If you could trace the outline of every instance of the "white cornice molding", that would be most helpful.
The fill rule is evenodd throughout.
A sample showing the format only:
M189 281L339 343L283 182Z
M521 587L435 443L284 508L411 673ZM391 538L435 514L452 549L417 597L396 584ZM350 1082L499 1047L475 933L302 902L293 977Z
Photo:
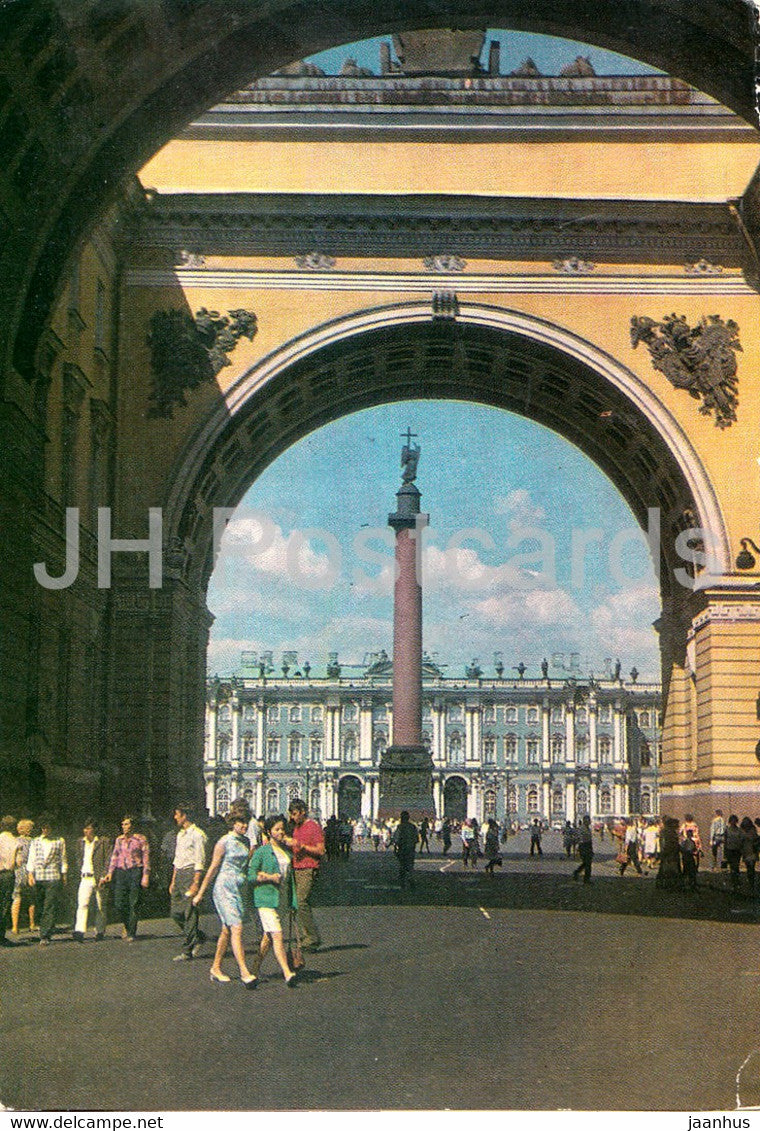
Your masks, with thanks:
M751 284L741 275L634 274L620 275L595 273L583 275L553 273L448 273L377 271L344 271L334 268L328 271L215 268L187 269L133 268L126 272L126 285L136 287L179 287L185 290L211 290L215 289L402 292L431 294L442 289L456 290L457 294L492 294L515 293L607 295L625 294L654 295L757 296L759 288Z

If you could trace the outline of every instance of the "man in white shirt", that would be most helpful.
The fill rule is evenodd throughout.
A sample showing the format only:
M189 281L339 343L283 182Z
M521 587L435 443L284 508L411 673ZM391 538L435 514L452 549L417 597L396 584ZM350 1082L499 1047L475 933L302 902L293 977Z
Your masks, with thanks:
M174 820L178 829L173 865L172 879L169 886L171 901L171 916L184 933L183 950L174 957L174 961L187 961L197 957L206 938L199 925L199 906L194 906L192 901L197 893L204 874L207 838L204 832L192 822L186 805L176 805L174 812Z
M106 926L105 901L105 890L100 884L108 868L112 849L109 839L96 835L96 823L91 817L84 821L83 836L77 841L77 867L80 879L77 895L77 908L73 936L75 941L82 943L86 934L90 904L94 895L96 902L96 918L95 922L96 942L103 939Z
M0 818L0 947L10 947L15 945L5 937L11 920L11 908L15 879L15 870L18 842L15 835L16 823L16 817L8 815Z

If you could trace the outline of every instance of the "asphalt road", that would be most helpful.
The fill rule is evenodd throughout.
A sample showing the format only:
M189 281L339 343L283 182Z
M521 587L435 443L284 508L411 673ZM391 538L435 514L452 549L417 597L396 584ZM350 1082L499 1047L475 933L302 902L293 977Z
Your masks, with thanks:
M721 889L724 877L704 877L696 895L659 892L652 878L618 877L612 861L598 858L591 887L572 883L557 841L548 838L543 859L529 860L518 837L493 880L436 856L419 861L414 893L399 892L392 855L357 852L326 867L317 901L325 948L309 958L300 988L288 991L271 957L258 990L248 993L237 979L226 985L211 984L207 975L213 943L196 962L173 963L178 933L169 919L143 921L137 942L127 945L114 925L103 943L74 944L63 932L44 951L34 942L1 951L0 1103L15 1108L108 1110L477 1109L685 1110L734 1109L738 1067L760 1044L757 1034L760 929L754 905ZM743 1104L760 1101L760 1052L749 1058L740 1083ZM204 924L216 935L216 918L209 914Z

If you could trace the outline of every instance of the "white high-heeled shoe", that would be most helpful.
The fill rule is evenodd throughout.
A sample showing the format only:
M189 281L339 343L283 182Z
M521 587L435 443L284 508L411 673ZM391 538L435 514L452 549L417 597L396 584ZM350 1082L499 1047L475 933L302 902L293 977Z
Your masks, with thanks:
M217 973L213 970L209 971L210 976L210 980L222 983L227 983L231 981L230 977L222 973Z

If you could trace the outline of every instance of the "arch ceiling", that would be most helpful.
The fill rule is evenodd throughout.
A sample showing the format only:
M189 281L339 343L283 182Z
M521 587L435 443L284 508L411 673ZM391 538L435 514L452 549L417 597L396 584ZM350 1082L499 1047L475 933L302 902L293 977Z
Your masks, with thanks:
M677 453L666 443L652 409L612 381L599 365L541 335L542 324L509 327L509 319L499 312L503 324L488 324L487 309L469 311L459 320L429 318L417 311L388 309L379 315L382 325L334 339L273 370L266 380L241 380L239 398L231 397L224 421L209 425L177 469L168 508L168 526L193 552L190 557L196 580L204 590L214 565L212 550L213 507L234 507L264 468L293 443L332 420L364 408L411 399L448 399L481 403L517 413L553 429L587 454L615 484L645 529L649 508L660 507L664 584L683 561L674 557L673 544L679 531L703 522L724 542L722 525L703 473L686 449Z
M743 0L506 0L383 0L371 6L363 0L72 0L29 0L0 9L0 150L4 158L0 182L0 300L13 315L2 320L0 347L22 373L31 374L34 350L72 248L136 170L191 119L237 87L288 62L338 44L411 28L515 28L579 40L637 58L689 82L754 123L754 5Z

